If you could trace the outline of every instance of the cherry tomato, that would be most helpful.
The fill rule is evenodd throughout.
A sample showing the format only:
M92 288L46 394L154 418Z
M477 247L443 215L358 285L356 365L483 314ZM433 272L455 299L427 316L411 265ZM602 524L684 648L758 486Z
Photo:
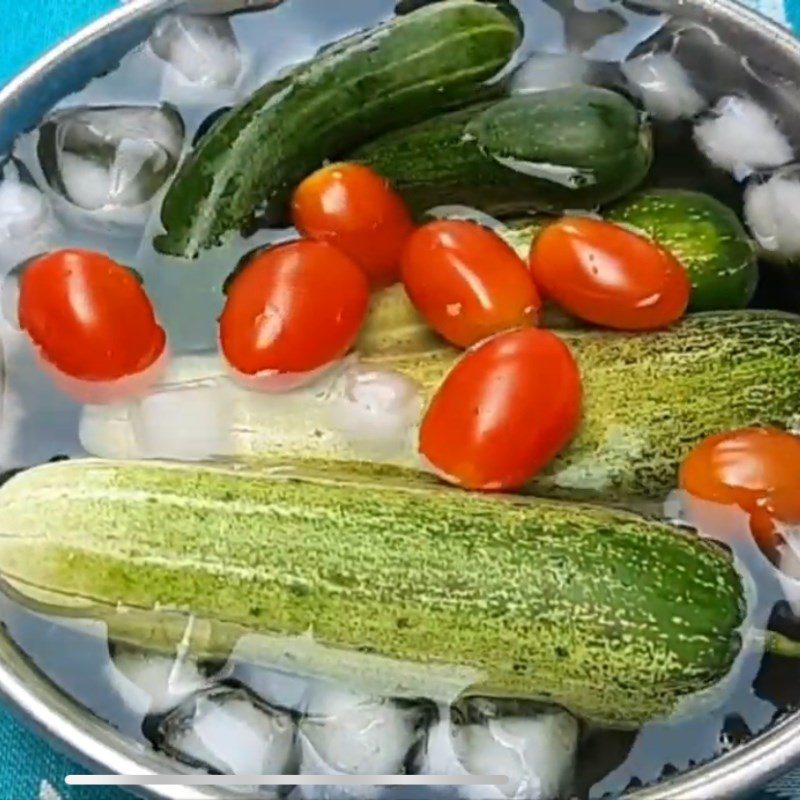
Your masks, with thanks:
M282 390L306 382L320 369L343 356L355 341L366 313L369 297L367 280L358 265L349 257L330 244L310 241L295 241L269 249L252 259L232 282L220 320L220 343L222 351L229 364L243 378L256 378L255 387L267 390Z
M800 438L784 431L768 428L746 428L710 437L703 441L687 456L680 469L680 486L689 496L689 509L695 523L699 522L701 527L714 526L715 508L692 503L693 500L710 501L721 506L736 506L749 514L751 532L760 546L770 548L777 544L777 523L800 524Z
M509 329L536 325L541 304L540 297L524 263L513 250L493 232L473 222L462 220L445 220L430 223L418 229L409 240L402 259L402 277L409 297L430 326L451 343L461 347L467 347L493 334Z
M79 399L100 402L124 395L135 388L135 384L124 382L105 393L98 387L82 386L87 383L102 383L119 381L146 373L160 361L165 352L166 336L155 317L153 308L141 284L130 271L103 254L84 250L61 250L39 258L27 266L20 280L18 315L21 328L29 335L48 371L61 379L60 385ZM85 389L89 396L84 398L81 389Z
M544 229L533 243L530 256L530 266L534 281L544 295L575 316L598 325L623 330L645 330L665 327L680 319L689 303L690 285L685 269L669 252L647 239L617 225L589 218L566 217Z
M551 332L538 329L525 329L497 335L467 352L449 374L427 410L420 432L420 451L438 473L451 482L470 489L493 491L519 488L551 461L575 434L581 415L581 383L578 368L567 346Z
M400 260L404 245L413 230L413 225L405 203L384 178L363 165L343 163L322 168L304 180L296 190L293 201L293 214L295 226L306 237L333 244L358 262L374 287L383 287L396 282L399 277Z

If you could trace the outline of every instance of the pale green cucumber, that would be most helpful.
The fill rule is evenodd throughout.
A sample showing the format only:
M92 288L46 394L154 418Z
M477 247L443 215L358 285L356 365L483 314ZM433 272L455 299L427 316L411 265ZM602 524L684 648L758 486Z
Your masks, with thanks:
M365 356L421 352L446 346L444 340L436 334L413 305L402 284L397 284L373 294L368 316L359 336L356 346L358 353ZM551 329L574 329L586 327L584 323L572 317L555 305L545 302L540 314L539 325ZM525 234L509 228L498 232L511 245Z
M463 493L419 478L404 482L367 466L340 475L324 467L298 464L257 472L242 468L86 460L47 465L20 474L0 489L0 572L23 602L50 613L85 616L106 621L112 638L139 646L158 647L168 630L186 627L185 613L196 617L186 641L198 657L225 657L246 632L266 634L243 644L244 652L291 665L296 672L325 676L395 695L450 699L456 693L536 698L561 704L580 716L605 725L630 726L672 713L684 698L713 685L728 673L738 652L745 608L742 583L726 550L691 534L620 511L553 501Z
M662 500L676 485L678 466L687 453L706 436L740 427L760 424L794 429L800 422L800 316L753 310L693 314L669 330L638 335L599 331L554 331L571 347L580 367L584 392L584 420L573 442L527 488L534 493L573 498L609 500ZM318 384L287 395L259 395L225 383L232 420L229 454L244 456L290 455L351 461L377 458L404 466L420 468L415 449L415 430L409 430L390 452L375 453L340 426L333 400L342 394L339 371ZM373 369L400 371L417 381L425 399L430 398L461 354L432 342L423 343L405 322L397 328L373 329L368 341L379 350L360 359ZM135 427L127 408L99 407L84 410L81 437L87 451L107 457L141 457L148 454L136 448ZM185 380L204 380L219 371L219 364L212 358L207 373L186 374Z
M383 353L398 354L408 352L421 352L446 346L446 342L428 325L413 305L402 283L399 283L373 294L368 315L359 335L356 348L361 355L374 355Z
M693 314L668 330L641 334L623 334L596 330L555 331L570 347L580 367L584 396L582 425L572 443L528 487L537 494L604 500L634 498L662 500L676 485L678 466L691 449L709 435L751 425L791 428L800 424L800 316L770 311L734 311ZM437 352L374 357L369 363L411 374L431 397L460 355L444 348Z

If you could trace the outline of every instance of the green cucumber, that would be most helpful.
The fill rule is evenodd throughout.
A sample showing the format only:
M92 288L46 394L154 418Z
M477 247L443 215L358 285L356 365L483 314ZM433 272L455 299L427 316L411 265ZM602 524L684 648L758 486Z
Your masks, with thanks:
M706 436L745 426L758 425L792 428L800 424L800 316L770 311L733 311L692 314L669 330L637 335L594 330L555 332L569 345L580 367L584 394L583 424L572 443L528 486L532 492L560 497L608 500L644 499L661 500L676 486L678 466L689 451ZM412 375L431 397L459 357L458 352L444 349L434 352L370 358L370 363Z
M606 217L612 221L625 224L645 234L664 247L683 263L692 282L691 310L698 311L744 308L751 302L758 279L758 270L754 246L735 212L709 195L697 192L675 189L646 190L625 200L607 210Z
M344 152L372 136L424 119L446 108L464 104L486 94L486 85L510 60L521 39L515 23L494 6L472 0L447 0L422 8L337 44L281 80L273 81L258 89L248 100L218 120L183 165L164 200L161 217L166 232L155 239L156 248L163 253L190 259L221 242L227 235L249 225L261 211L267 223L282 219L292 188L323 162Z
M553 501L471 494L416 479L406 483L365 467L352 476L294 465L255 473L243 468L89 460L46 465L20 474L0 489L0 573L24 602L50 613L87 616L107 622L112 639L151 648L168 628L182 629L180 614L194 614L190 647L201 657L226 655L244 632L266 634L246 646L249 653L302 674L320 675L386 694L448 701L463 694L536 698L559 703L580 716L608 726L633 726L674 712L684 698L713 685L729 672L739 651L745 604L742 582L727 551L699 537L625 512Z
M438 349L446 345L445 341L429 326L416 309L402 284L398 283L386 289L376 292L372 296L368 315L359 335L356 347L361 355L377 355L383 353L395 354L421 352Z
M800 423L800 316L767 311L733 311L693 314L670 330L646 334L627 334L589 329L583 331L555 330L570 347L580 366L584 391L584 420L574 440L528 487L528 491L542 495L634 505L660 503L676 485L679 463L704 437L747 425L769 425L797 430ZM289 394L262 395L229 387L230 439L226 452L246 457L293 456L355 461L371 458L419 469L413 428L390 448L372 448L342 421L332 401L346 390L335 371L326 381ZM424 401L431 397L461 354L441 346L436 340L420 341L425 332L403 324L396 330L373 330L367 344L374 351L360 359L371 369L400 371L418 382ZM81 440L88 451L101 456L123 458L147 456L136 443L136 424L125 406L86 407L81 424ZM201 366L183 358L183 381L221 381L219 361L209 357Z
M560 211L564 209L596 207L625 195L642 182L651 164L652 150L649 127L636 109L623 96L607 90L588 86L545 91L482 104L440 116L404 130L395 131L354 151L349 158L370 166L390 180L417 213L442 204L462 203L498 215L535 209Z
M556 219L540 213L517 219L505 221L504 228L498 230L498 234L511 246L524 261L528 263L532 244L544 227Z
M434 332L413 305L402 284L396 284L388 288L373 293L368 316L361 330L356 346L357 351L364 356L421 352L438 349L447 344ZM551 329L578 329L586 327L583 322L572 317L552 303L545 302L540 315L540 326ZM509 229L508 233L499 230L500 235L510 242L512 234Z

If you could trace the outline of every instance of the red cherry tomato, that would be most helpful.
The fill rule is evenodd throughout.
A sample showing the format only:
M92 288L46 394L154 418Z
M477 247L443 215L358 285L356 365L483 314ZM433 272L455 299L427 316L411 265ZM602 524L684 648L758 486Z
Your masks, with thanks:
M493 491L519 488L551 461L573 436L579 423L581 411L581 383L578 368L567 346L551 332L538 329L525 329L495 336L467 353L448 375L426 412L420 432L420 452L442 476L451 482L470 489Z
M304 180L295 191L293 202L294 224L304 236L332 244L352 257L364 270L373 286L382 287L396 282L399 277L400 259L405 242L414 229L406 204L383 177L363 165L343 163L322 168Z
M18 310L20 326L27 332L45 365L62 378L61 385L72 394L82 394L81 387L88 391L85 401L99 402L123 396L134 388L133 384L109 387L110 394L81 384L112 382L143 374L156 364L165 353L166 335L156 320L153 308L141 284L130 271L101 253L81 250L61 250L37 259L26 268L21 277Z
M462 220L445 220L430 223L418 229L409 240L402 258L402 278L410 299L432 328L455 346L467 347L493 334L514 328L533 326L537 324L541 300L525 264L509 246L493 232L475 223Z
M689 301L690 285L685 269L672 255L658 245L620 226L590 218L566 217L544 229L533 243L530 256L530 266L534 281L544 295L575 316L598 325L623 330L645 330L665 327L676 321L684 314Z
M354 343L366 313L369 297L367 280L357 264L338 249L326 243L309 241L297 241L275 247L255 257L232 282L220 320L220 343L223 354L233 369L243 377L257 378L256 389L285 389L307 381L315 371L342 357Z
M776 429L746 428L707 438L689 454L681 466L679 479L681 488L689 495L688 502L692 521L703 527L715 527L715 507L696 504L693 500L709 501L722 506L736 506L749 514L751 531L758 544L765 548L772 548L778 543L776 523L800 524L800 437Z

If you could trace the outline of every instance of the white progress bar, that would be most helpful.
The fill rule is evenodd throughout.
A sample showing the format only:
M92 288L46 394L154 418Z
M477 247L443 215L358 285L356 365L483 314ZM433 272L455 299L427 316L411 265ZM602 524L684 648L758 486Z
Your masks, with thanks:
M145 786L168 785L191 786L293 786L297 785L312 786L345 785L372 786L494 786L501 787L508 783L508 777L501 775L468 775L464 776L432 775L290 775L273 776L257 775L150 775L68 775L65 780L68 785L95 786Z

